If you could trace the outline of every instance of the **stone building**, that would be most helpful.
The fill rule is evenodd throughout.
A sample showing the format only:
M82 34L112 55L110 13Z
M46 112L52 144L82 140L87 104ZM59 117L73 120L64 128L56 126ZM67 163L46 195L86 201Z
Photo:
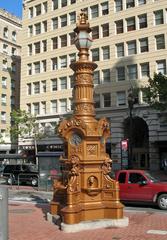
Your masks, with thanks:
M21 48L19 40L22 27L21 20L2 9L0 9L0 68L0 78L1 82L0 89L0 119L0 135L1 133L0 142L1 142L0 147L0 154L13 153L17 152L17 146L11 144L11 140L10 136L9 129L11 122L10 114L13 109L18 109L20 102L20 67L21 61L20 57L21 53Z
M112 138L108 140L107 146L107 150L111 155L113 162L113 168L127 167L128 161L128 156L125 148L121 150L120 144L122 140L129 139L131 146L131 156L134 168L153 169L151 170L160 169L162 160L167 157L167 126L164 120L164 114L155 111L149 108L145 101L144 93L140 89L147 83L149 76L153 77L154 72L161 72L166 75L167 47L167 19L166 0L115 0L111 1L103 0L47 0L24 0L23 9L22 57L21 86L21 108L36 115L39 120L39 127L48 134L47 138L39 141L39 148L44 149L58 148L61 143L60 139L55 137L53 133L55 124L62 117L68 116L72 110L72 94L73 80L72 71L69 67L69 64L77 59L77 51L74 45L74 40L75 36L73 30L75 27L77 15L82 9L87 13L92 31L92 37L94 41L90 51L90 58L98 64L98 67L94 73L94 78L95 92L94 96L97 113L97 117L105 116L109 119L111 126ZM131 106L128 103L129 90L139 88L139 91L135 96L135 100ZM25 148L32 145L31 141L27 139L25 142Z

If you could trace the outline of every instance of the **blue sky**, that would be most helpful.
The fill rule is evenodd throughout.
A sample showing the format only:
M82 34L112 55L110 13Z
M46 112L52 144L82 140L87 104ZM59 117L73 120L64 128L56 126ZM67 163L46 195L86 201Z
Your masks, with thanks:
M22 4L23 0L0 0L0 8L7 10L7 11L16 16L21 18L22 16Z

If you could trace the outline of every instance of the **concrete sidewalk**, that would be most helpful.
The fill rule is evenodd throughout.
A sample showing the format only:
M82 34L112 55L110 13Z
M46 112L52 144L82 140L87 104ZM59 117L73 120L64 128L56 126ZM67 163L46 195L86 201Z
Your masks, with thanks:
M167 240L167 214L156 212L146 212L125 211L125 216L129 217L129 226L124 228L105 228L80 232L76 233L65 233L60 230L57 226L51 223L46 220L46 215L49 210L49 204L38 204L15 202L10 202L9 207L9 240Z

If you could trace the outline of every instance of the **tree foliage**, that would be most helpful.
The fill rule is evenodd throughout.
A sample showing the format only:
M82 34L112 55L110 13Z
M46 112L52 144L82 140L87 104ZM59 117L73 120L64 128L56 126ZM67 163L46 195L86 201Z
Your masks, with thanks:
M144 95L145 93L146 101L149 105L155 109L162 111L163 111L167 110L167 77L164 75L160 73L155 73L153 78L150 78L148 81L149 85L143 89Z
M24 138L26 136L30 136L34 138L39 138L40 136L40 132L39 132L37 120L35 116L31 115L31 114L26 112L25 110L19 110L21 109L12 111L11 115L12 123L10 130L11 135L14 140L18 139L20 137Z

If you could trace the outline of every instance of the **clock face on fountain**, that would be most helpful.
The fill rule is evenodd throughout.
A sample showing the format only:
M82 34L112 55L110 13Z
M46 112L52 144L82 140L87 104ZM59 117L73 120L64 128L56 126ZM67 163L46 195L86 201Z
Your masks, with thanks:
M73 133L70 138L70 144L78 146L76 145L78 145L82 142L82 138L79 134L75 133Z

